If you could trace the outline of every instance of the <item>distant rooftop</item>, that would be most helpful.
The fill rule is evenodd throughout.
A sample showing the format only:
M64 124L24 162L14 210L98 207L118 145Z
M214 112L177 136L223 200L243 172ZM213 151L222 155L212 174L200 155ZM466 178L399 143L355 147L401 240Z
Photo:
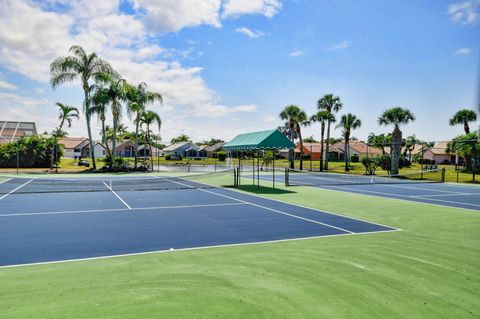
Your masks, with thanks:
M8 121L0 121L0 144L11 143L9 142L14 142L22 136L26 137L34 135L38 135L37 134L36 126L34 122L9 121Z

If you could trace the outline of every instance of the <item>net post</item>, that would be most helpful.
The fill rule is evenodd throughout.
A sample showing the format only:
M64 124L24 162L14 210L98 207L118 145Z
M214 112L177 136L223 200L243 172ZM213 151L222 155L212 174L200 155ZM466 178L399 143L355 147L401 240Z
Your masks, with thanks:
M285 168L285 173L284 171L285 176L284 178L285 182L285 186L288 187L289 185L289 179L288 168Z
M446 169L444 168L442 168L441 173L441 183L445 183L446 173Z

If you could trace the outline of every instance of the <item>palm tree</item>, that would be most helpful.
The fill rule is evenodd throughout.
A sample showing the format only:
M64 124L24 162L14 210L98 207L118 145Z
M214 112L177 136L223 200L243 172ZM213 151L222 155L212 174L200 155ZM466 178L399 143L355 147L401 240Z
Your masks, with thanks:
M118 128L122 114L122 106L121 102L126 100L127 87L127 83L125 79L121 78L116 74L112 73L104 73L99 76L98 81L104 85L105 93L110 103L112 113L113 123L113 130L112 153L114 157L116 152L117 136Z
M106 121L106 116L108 105L109 100L105 89L94 86L93 85L92 89L97 89L91 98L91 106L89 110L90 115L97 114L98 118L102 124L102 132L101 130L102 142L107 150L107 154L110 158L111 154L110 148L108 144L107 130Z
M382 155L386 155L385 147L388 145L391 145L391 133L386 134L382 134L376 135L372 132L371 132L368 137L367 141L369 146L370 145L371 145L376 148L380 148L382 152Z
M337 128L343 128L344 144L345 167L345 171L349 171L350 152L349 147L349 143L352 130L359 128L361 125L361 120L354 115L350 113L342 116Z
M152 142L151 140L152 132L150 128L152 124L153 125L157 124L159 131L161 127L161 119L158 113L151 111L148 110L143 112L139 122L141 126L146 125L145 134L145 141L149 146L151 161L152 171L153 169L153 161Z
M109 63L104 60L99 58L95 53L87 54L83 48L79 46L73 46L69 49L70 55L57 58L51 63L50 68L51 77L50 82L53 88L55 88L61 84L68 82L72 82L76 80L80 80L84 93L83 111L86 116L87 129L91 153L93 168L96 169L96 164L93 149L93 140L91 131L89 106L89 93L90 89L89 80L95 80L102 74L114 72Z
M408 159L411 163L412 161L412 152L415 148L416 145L421 143L421 141L420 140L416 138L415 134L408 136L405 140L405 146L404 155L405 157L408 151Z
M303 141L301 131L301 125L308 125L308 119L307 114L296 105L289 105L284 108L280 114L280 118L285 121L285 127L291 141L294 142L295 138L298 138L300 141L300 170L304 169L303 168ZM294 167L293 154L293 148L290 151L290 166L293 170Z
M182 134L176 137L171 139L170 143L173 144L175 144L185 142L190 142L191 140L189 136L185 134Z
M324 149L324 140L325 126L327 122L334 123L336 120L335 116L331 113L326 111L318 111L317 113L313 115L310 119L310 121L315 122L320 122L321 126L320 152L320 166L319 170L323 172L323 167L325 158Z
M402 132L399 126L408 124L410 121L414 121L415 117L413 113L409 110L401 107L395 107L385 110L378 119L378 124L386 126L391 124L394 128L392 132L392 146L391 169L391 174L398 174L400 155L401 150Z
M147 91L147 87L146 83L142 82L136 87L129 85L127 88L127 98L128 102L127 107L127 111L130 117L134 116L135 130L135 140L134 149L135 161L134 165L137 169L138 157L138 140L140 121L144 111L147 104L152 104L156 101L163 103L163 100L161 94L154 92Z
M477 119L477 114L475 111L467 109L462 109L455 113L453 117L449 120L449 124L452 126L462 124L464 127L465 134L469 134L470 132L469 122L475 122Z
M339 111L343 106L341 102L339 97L332 94L325 94L322 98L318 100L317 105L318 110L323 110L333 115ZM331 119L327 119L327 137L326 152L325 165L324 169L328 171L328 158L330 142L330 128L332 123Z
M79 111L77 108L61 103L57 102L56 104L59 108L60 113L58 119L60 120L60 124L58 128L56 133L57 137L59 136L62 131L62 130L65 123L66 121L69 129L70 128L72 124L72 119L74 118L79 119Z

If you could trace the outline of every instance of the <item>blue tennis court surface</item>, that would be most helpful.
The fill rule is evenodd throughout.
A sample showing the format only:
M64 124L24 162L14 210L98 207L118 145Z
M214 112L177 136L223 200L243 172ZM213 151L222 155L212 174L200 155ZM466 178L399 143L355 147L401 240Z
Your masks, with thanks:
M254 243L293 239L393 231L398 229L365 221L267 199L222 188L199 188L196 183L178 178L165 178L161 182L181 185L186 189L178 190L132 191L114 191L107 189L102 191L86 192L30 193L27 188L35 188L36 180L19 185L25 193L16 193L15 188L4 190L0 198L0 266L5 266L111 256L214 246ZM16 184L6 183L1 187L8 187Z

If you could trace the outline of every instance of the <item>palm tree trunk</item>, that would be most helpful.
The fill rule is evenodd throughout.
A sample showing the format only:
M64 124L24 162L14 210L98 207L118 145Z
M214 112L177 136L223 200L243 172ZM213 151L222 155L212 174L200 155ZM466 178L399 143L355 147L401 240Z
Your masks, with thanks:
M345 171L348 172L349 170L349 162L350 158L349 149L349 134L347 131L345 134L345 147L344 151L345 155Z
M329 150L330 134L330 130L331 122L329 119L327 122L327 131L326 148L326 153L324 166L324 170L327 171L328 171L328 162Z
M88 93L89 88L88 87L88 83L84 83L83 87L84 91L85 114L86 116L87 131L88 135L90 150L90 154L92 162L93 169L96 170L96 164L94 151L94 147L91 129L90 120L89 107L88 102L89 98Z
M324 155L324 138L325 128L325 124L322 120L321 126L321 130L320 151L320 166L319 170L322 171L323 171Z
M402 134L401 130L397 127L396 126L392 133L392 145L391 170L391 174L398 174L399 172L399 162L400 158Z
M107 151L107 155L111 157L111 153L108 144L108 140L106 134L105 118L103 116L101 120L102 122L102 142L103 142L105 147Z
M135 121L136 122L135 137L135 142L134 148L135 146L134 155L135 159L134 164L134 168L137 169L138 159L138 140L139 122L139 114L137 114L137 117Z
M301 132L301 128L299 126L298 130L298 134L300 142L300 170L303 170L303 140Z
M470 133L470 129L468 124L466 121L464 124L464 128L465 134L469 134Z
M294 169L294 165L295 155L294 149L290 148L289 151L289 157L290 165L290 169ZM290 127L289 136L289 137L293 144L294 142L293 133L291 128Z
M117 109L117 102L114 100L112 104L113 122L113 132L112 151L112 160L116 155L116 151L117 137L118 121L118 117L119 117L116 107Z

